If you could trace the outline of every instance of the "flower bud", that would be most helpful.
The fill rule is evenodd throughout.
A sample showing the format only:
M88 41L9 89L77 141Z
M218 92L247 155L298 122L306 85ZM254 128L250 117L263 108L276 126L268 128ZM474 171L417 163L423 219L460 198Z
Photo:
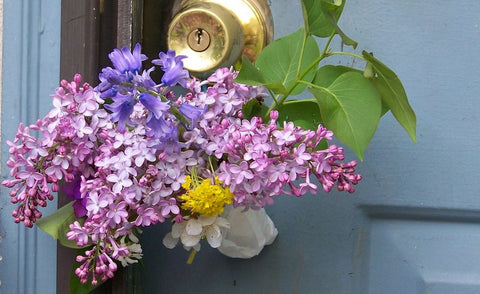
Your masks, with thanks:
M271 120L277 121L275 120L277 120L279 116L279 112L277 110L273 110L270 112L270 116Z

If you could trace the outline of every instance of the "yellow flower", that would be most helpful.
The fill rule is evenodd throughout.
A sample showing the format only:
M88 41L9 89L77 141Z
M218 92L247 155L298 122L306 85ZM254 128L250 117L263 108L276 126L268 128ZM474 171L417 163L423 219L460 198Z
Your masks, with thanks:
M211 179L203 179L193 178L189 176L185 176L185 182L181 186L188 191L178 198L183 201L181 208L190 211L193 213L197 213L203 216L214 216L222 213L225 205L231 204L233 200L233 193L231 193L228 187L222 187L221 183L216 176L213 184Z

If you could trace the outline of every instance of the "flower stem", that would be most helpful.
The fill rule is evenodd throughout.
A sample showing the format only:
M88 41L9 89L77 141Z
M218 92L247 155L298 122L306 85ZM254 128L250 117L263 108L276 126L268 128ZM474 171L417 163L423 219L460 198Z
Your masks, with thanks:
M323 50L321 55L313 62L297 77L295 82L288 90L286 94L279 99L277 103L271 105L267 113L276 108L282 105L284 101L288 98L297 85L301 83L304 76L320 63L323 59L332 53L328 53L328 49L332 40L335 35L334 31L330 36ZM301 56L299 63L298 71L299 73L305 47L306 41L308 36L305 33L304 42L302 45L302 49Z
M192 264L194 259L197 252L196 250L192 248L192 250L188 258L187 263L188 264Z
M366 59L362 56L354 53L341 51L336 51L332 52L328 52L327 55L327 56L336 55L346 55L361 59L365 60Z

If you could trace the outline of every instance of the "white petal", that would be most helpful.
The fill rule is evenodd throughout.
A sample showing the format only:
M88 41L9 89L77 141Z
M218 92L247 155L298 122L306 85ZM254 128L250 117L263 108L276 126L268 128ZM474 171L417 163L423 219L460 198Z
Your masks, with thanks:
M204 226L208 226L214 223L217 217L217 216L210 217L200 216L198 219L199 222Z
M169 249L173 249L177 244L179 239L178 238L174 238L171 233L169 233L163 238L163 242L164 246L168 248Z
M129 238L132 242L137 243L139 242L139 240L135 234L131 233L129 234Z
M206 231L206 237L208 242L212 248L216 248L220 246L222 242L222 235L220 229L217 225L210 225Z
M185 230L189 235L200 235L203 229L202 223L198 220L194 219L190 219L186 225Z
M185 228L186 224L186 222L182 222L180 223L174 223L172 226L172 230L171 235L172 233L173 238L180 238L180 236L183 232Z
M216 219L215 224L219 226L219 227L223 227L229 229L231 227L229 221L225 218L221 217L217 217L217 221Z
M190 235L185 232L181 235L181 240L183 245L189 247L193 247L197 244L198 244L201 238L201 235Z
M185 246L183 246L186 251L188 251L192 250L192 248L196 251L199 252L201 248L201 244L199 243L198 242L195 246L191 247Z

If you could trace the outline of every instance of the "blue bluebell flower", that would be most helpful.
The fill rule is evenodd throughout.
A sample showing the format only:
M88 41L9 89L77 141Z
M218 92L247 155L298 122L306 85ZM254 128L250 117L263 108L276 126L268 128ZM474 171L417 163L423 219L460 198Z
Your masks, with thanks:
M147 135L156 138L160 138L164 136L167 133L171 132L171 125L167 123L163 117L156 118L155 116L150 116L146 123L149 129L147 129Z
M149 93L146 92L141 94L140 93L139 100L156 119L158 119L162 117L164 112L167 112L170 107L167 102L162 102L159 98L154 96Z
M118 92L113 101L113 103L109 104L105 104L104 107L108 110L112 112L111 117L112 122L118 122L118 127L119 131L123 131L126 124L132 125L131 124L130 116L133 112L134 106L137 102L133 95L129 94L123 95Z
M96 86L94 90L100 93L102 98L107 98L114 97L118 91L118 86L122 84L126 80L126 76L121 73L117 70L110 67L105 67L99 75L100 83Z
M154 88L155 84L150 77L150 73L153 69L139 73L142 66L142 61L147 59L147 55L141 54L141 48L140 44L136 44L132 52L126 47L124 47L120 50L115 48L109 55L109 57L114 67L115 68L107 67L103 68L101 73L99 74L100 84L95 89L95 91L100 92L102 98L113 98L118 93L124 93L133 91L133 84L137 84L148 89Z
M186 79L189 78L189 74L187 70L184 69L182 59L187 57L182 55L175 56L175 50L168 50L167 53L161 52L159 54L159 59L153 59L152 63L160 66L164 73L161 80L163 85L168 86L175 86L178 82L182 87L186 87Z
M154 90L156 85L156 84L152 79L150 76L151 72L156 68L152 67L150 69L146 70L144 70L140 76L140 74L134 75L133 80L134 84L142 87L148 90Z
M141 69L142 65L142 61L146 60L147 56L141 53L141 47L138 42L134 47L133 51L131 53L129 48L125 46L120 50L119 49L115 49L108 55L114 66L118 70L122 73L129 72L138 73Z
M204 109L189 104L187 103L182 103L179 108L179 112L184 116L191 122L190 124L185 126L187 129L192 130L197 124L206 110L206 105Z
M166 152L170 154L179 152L182 147L186 146L186 143L179 142L178 129L177 125L174 122L166 120L162 117L158 118L158 119L152 116L147 122L148 129L146 134L160 140L160 143L153 147Z
M175 153L179 153L181 150L181 148L186 147L185 143L179 141L178 128L176 125L172 124L171 128L169 132L164 134L164 136L160 138L161 144L156 147L164 151L169 154Z

